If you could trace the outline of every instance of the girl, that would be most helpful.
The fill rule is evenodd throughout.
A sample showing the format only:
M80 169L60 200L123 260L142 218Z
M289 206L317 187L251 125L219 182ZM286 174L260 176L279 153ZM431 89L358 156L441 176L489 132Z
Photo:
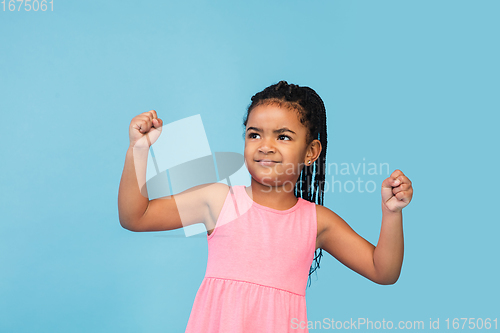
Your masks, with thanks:
M308 278L318 268L323 249L353 270L378 284L394 284L399 277L403 258L402 208L410 202L413 192L410 180L398 169L382 182L382 225L378 243L376 247L354 232L345 221L323 205L326 156L326 111L322 100L311 88L298 86L282 81L267 88L253 96L245 118L245 164L251 176L251 187L229 186L220 183L198 186L173 196L151 200L141 194L139 184L145 183L148 149L161 133L162 121L153 110L134 117L129 127L130 144L120 185L118 201L120 224L130 231L153 231L170 230L197 223L206 225L209 252L206 274L196 296L186 332L275 332L308 332L305 293Z

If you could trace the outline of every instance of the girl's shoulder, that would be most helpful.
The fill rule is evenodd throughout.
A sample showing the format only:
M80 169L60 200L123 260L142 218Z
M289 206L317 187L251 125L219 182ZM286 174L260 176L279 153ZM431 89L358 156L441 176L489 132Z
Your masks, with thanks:
M334 212L328 208L322 205L316 204L316 211L318 227L318 236L326 231L336 227L337 226L345 224L345 221L338 215Z
M230 188L228 185L221 183L213 183L209 184L203 189L205 198L207 203L209 207L216 206L220 205L221 203L223 204L228 194Z
M221 183L210 183L204 190L204 194L206 201L208 207L209 213L205 221L205 225L208 230L212 230L215 226L221 211L224 205L225 201L230 189L228 185Z

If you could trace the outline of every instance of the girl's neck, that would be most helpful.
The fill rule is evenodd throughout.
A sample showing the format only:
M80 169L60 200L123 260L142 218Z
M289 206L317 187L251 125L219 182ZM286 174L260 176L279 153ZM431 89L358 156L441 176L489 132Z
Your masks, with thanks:
M296 204L298 200L294 193L293 189L289 189L290 185L289 183L287 187L280 186L276 186L270 187L259 183L252 178L251 181L251 186L245 188L248 195L252 198L254 202L263 206L278 210L286 210L292 208Z

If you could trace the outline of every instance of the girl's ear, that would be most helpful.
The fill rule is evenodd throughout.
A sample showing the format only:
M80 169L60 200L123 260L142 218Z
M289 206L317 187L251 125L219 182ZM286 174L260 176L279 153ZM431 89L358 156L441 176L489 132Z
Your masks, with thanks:
M309 166L313 164L314 162L319 156L322 150L321 142L320 141L316 139L311 142L308 147L305 159L305 165Z

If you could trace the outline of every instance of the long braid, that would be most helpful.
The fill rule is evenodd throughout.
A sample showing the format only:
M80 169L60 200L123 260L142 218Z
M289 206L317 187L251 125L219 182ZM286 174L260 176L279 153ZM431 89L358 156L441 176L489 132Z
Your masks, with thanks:
M300 122L309 129L308 143L315 139L319 140L322 146L322 150L318 159L311 165L305 165L295 185L295 196L320 205L324 205L324 194L326 163L327 137L326 109L321 98L313 89L292 84L288 84L285 80L270 86L253 96L244 119L244 127L247 124L248 116L253 109L259 105L275 103L282 104L287 107L297 110L299 114ZM310 269L308 281L308 285L311 286L311 274L320 268L320 261L323 253L321 248L315 251L313 262Z

